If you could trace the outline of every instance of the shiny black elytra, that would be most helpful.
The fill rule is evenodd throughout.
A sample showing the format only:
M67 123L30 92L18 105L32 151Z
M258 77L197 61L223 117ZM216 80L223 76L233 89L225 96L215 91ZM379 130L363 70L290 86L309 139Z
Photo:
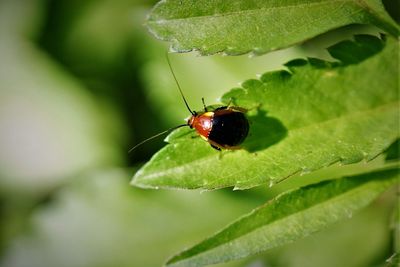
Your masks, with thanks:
M228 148L237 148L244 141L248 134L249 128L249 124L247 119L243 113L230 108L218 110L214 113L213 122L213 126L210 133L208 138L211 142L215 143L217 147Z

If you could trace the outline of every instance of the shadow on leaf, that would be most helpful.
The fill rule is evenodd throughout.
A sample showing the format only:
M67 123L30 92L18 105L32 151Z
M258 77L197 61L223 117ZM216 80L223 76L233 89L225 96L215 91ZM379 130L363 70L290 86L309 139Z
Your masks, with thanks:
M241 146L244 149L250 152L254 152L265 149L277 143L284 138L287 134L287 130L281 122L277 119L272 117L268 117L266 111L259 110L256 115L248 116L250 127L249 134L245 141Z

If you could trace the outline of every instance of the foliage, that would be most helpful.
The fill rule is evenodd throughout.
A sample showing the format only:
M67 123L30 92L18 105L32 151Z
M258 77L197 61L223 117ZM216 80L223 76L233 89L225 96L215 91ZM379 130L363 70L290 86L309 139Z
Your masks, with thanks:
M399 53L398 44L399 27L385 11L380 1L235 1L228 4L221 1L170 1L158 2L148 19L148 27L157 38L172 42L172 50L183 52L198 50L203 56L220 52L226 55L236 55L250 52L260 54L292 45L338 27L354 23L370 23L390 34L382 39L367 35L356 35L353 40L345 40L327 48L332 60L313 58L293 60L285 64L285 69L265 73L258 79L250 79L223 95L222 104L231 104L248 110L246 115L250 123L250 133L241 150L218 152L213 150L202 140L195 138L191 129L178 129L166 138L168 145L160 151L143 167L138 171L132 181L133 185L145 188L219 189L225 187L244 189L267 184L271 186L284 180L290 180L294 174L313 172L338 162L342 165L372 160L388 149L387 159L392 161L384 171L385 162L373 172L355 176L314 184L310 179L309 186L285 193L241 218L207 239L173 257L166 264L172 266L200 266L228 261L244 257L288 243L316 232L339 220L351 216L354 212L367 205L392 185L398 182L398 158L394 153L399 135L398 62L392 58ZM334 176L328 172L323 179Z
M399 210L394 184L399 166L398 112L393 107L398 100L398 65L396 59L399 15L397 1L379 0L221 1L163 0L152 9L150 1L138 0L70 1L4 0L0 2L0 239L0 267L48 267L159 266L178 251L184 250L169 260L168 265L202 265L213 262L222 267L245 266L381 266L383 262L396 266ZM165 59L166 45L151 36L144 27L147 14L150 18L146 23L151 32L173 44L171 48L179 51L198 50L204 57L194 53L170 54L170 60L192 109L201 107L201 96L211 105L214 98L247 108L252 132L241 150L218 153L188 129L173 132L166 140L170 143L156 154L163 144L161 139L150 141L128 155L129 148L155 133L180 123L187 114ZM129 186L129 177L156 153L154 157L138 172L134 183L143 187L201 188L202 194L195 190L144 190ZM154 177L157 168L168 172L167 176ZM187 162L184 168L177 161Z
M293 0L275 1L248 1L240 0L230 1L188 0L190 1L168 0L159 2L154 8L150 15L147 23L152 33L158 38L172 42L172 49L179 52L186 52L195 49L206 55L221 52L231 55L243 54L251 51L256 54L261 54L293 45L330 30L350 24L372 24L395 36L399 36L400 28L385 11L380 0L362 0L340 1L320 0L298 1Z

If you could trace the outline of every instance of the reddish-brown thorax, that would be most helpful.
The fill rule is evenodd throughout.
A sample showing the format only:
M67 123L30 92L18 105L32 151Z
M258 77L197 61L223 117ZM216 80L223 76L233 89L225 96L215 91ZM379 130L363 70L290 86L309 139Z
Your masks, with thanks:
M207 139L212 128L212 121L214 113L212 112L207 112L205 113L191 116L188 121L188 125L192 128L193 128L197 131L199 135L206 139Z

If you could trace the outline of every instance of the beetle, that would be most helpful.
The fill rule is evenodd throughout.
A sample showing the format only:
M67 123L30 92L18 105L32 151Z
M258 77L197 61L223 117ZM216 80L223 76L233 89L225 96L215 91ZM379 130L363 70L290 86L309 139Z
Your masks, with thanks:
M244 141L248 134L249 128L249 124L243 109L235 107L225 106L219 107L212 111L209 111L204 103L204 98L202 98L204 107L204 111L200 113L193 112L192 116L188 119L187 124L190 128L194 128L201 138L208 142L214 148L218 150L225 149L235 149L240 148L239 145Z
M249 123L245 115L246 110L239 107L234 107L229 105L225 106L221 106L211 110L211 107L207 107L203 97L202 100L204 111L200 112L193 111L189 106L172 68L169 58L167 53L167 61L170 69L182 98L186 107L191 114L191 116L187 119L186 124L178 125L151 137L141 142L129 150L130 152L144 143L161 135L171 132L176 129L187 126L193 129L195 129L199 136L210 144L212 148L220 151L222 149L227 149L231 150L240 148L240 146L247 137L249 130Z

